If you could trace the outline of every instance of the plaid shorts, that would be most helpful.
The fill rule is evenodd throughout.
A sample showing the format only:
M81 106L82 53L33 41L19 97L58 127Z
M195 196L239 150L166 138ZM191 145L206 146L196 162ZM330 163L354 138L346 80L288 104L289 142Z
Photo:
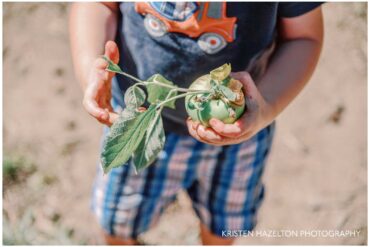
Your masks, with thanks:
M165 208L175 200L177 193L181 190L186 190L192 200L194 210L203 224L214 234L222 236L222 230L252 230L256 223L256 213L264 194L264 189L261 179L266 159L270 150L274 129L274 123L261 131L247 141L240 144L221 147L212 146L200 142L189 136L182 136L171 133L167 134L164 150L160 154L156 162L136 175L131 163L112 170L105 176L99 164L93 193L92 208L104 230L109 234L123 238L135 238L153 226Z

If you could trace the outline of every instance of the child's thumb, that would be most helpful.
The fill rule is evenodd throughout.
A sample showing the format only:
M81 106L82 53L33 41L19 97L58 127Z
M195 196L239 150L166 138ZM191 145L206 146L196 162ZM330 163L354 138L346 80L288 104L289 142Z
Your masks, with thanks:
M119 52L117 44L113 41L107 41L105 45L105 51L104 55L114 62L116 65L119 61Z
M248 95L253 96L254 96L260 93L259 92L255 84L255 83L249 73L247 72L242 71L242 72L231 73L230 76L235 79L240 81L243 85L243 89L242 87L245 96L247 97Z
M245 103L247 107L247 108L252 109L255 107L257 101L260 96L260 92L256 86L254 81L248 72L242 72L232 73L230 76L235 79L239 80L243 85L242 89L244 94L245 99Z

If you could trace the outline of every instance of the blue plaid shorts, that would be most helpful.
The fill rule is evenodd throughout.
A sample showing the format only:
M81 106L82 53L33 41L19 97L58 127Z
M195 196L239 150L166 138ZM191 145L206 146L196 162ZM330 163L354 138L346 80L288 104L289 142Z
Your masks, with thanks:
M250 139L240 144L220 147L209 145L198 141L190 136L184 136L171 133L166 135L166 143L156 162L136 175L131 163L113 169L105 176L99 164L93 192L92 208L100 224L108 234L123 238L133 238L153 227L161 214L168 205L175 200L180 189L187 191L192 201L193 207L201 222L214 234L222 236L222 231L229 230L252 230L256 223L256 214L264 195L264 188L261 178L272 141L274 130L274 123L262 130ZM105 133L109 131L107 127Z

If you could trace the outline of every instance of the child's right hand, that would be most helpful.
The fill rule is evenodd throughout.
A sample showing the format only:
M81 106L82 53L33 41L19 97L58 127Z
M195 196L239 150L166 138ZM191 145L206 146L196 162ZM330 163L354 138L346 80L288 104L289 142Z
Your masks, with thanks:
M111 80L116 73L110 72L105 70L108 64L103 58L97 58L94 63L90 71L88 84L84 92L83 105L85 109L89 114L95 118L101 123L110 126L115 122L118 117L118 113L114 112L112 107L110 103L111 97ZM118 63L119 59L119 52L116 43L112 41L108 41L105 46L105 51L104 55L113 61L114 63Z

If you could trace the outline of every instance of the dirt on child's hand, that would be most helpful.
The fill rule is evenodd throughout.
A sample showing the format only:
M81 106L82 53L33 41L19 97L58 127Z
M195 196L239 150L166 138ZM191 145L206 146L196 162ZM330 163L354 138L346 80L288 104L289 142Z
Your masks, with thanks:
M110 72L105 70L108 64L103 58L97 58L94 63L93 67L91 69L87 86L84 93L83 105L85 109L89 114L95 118L101 123L110 126L115 122L118 117L118 113L114 112L110 102L112 97L111 90L111 80L116 73ZM112 41L108 41L105 46L105 56L109 58L116 63L118 63L119 57L119 53L117 45Z

